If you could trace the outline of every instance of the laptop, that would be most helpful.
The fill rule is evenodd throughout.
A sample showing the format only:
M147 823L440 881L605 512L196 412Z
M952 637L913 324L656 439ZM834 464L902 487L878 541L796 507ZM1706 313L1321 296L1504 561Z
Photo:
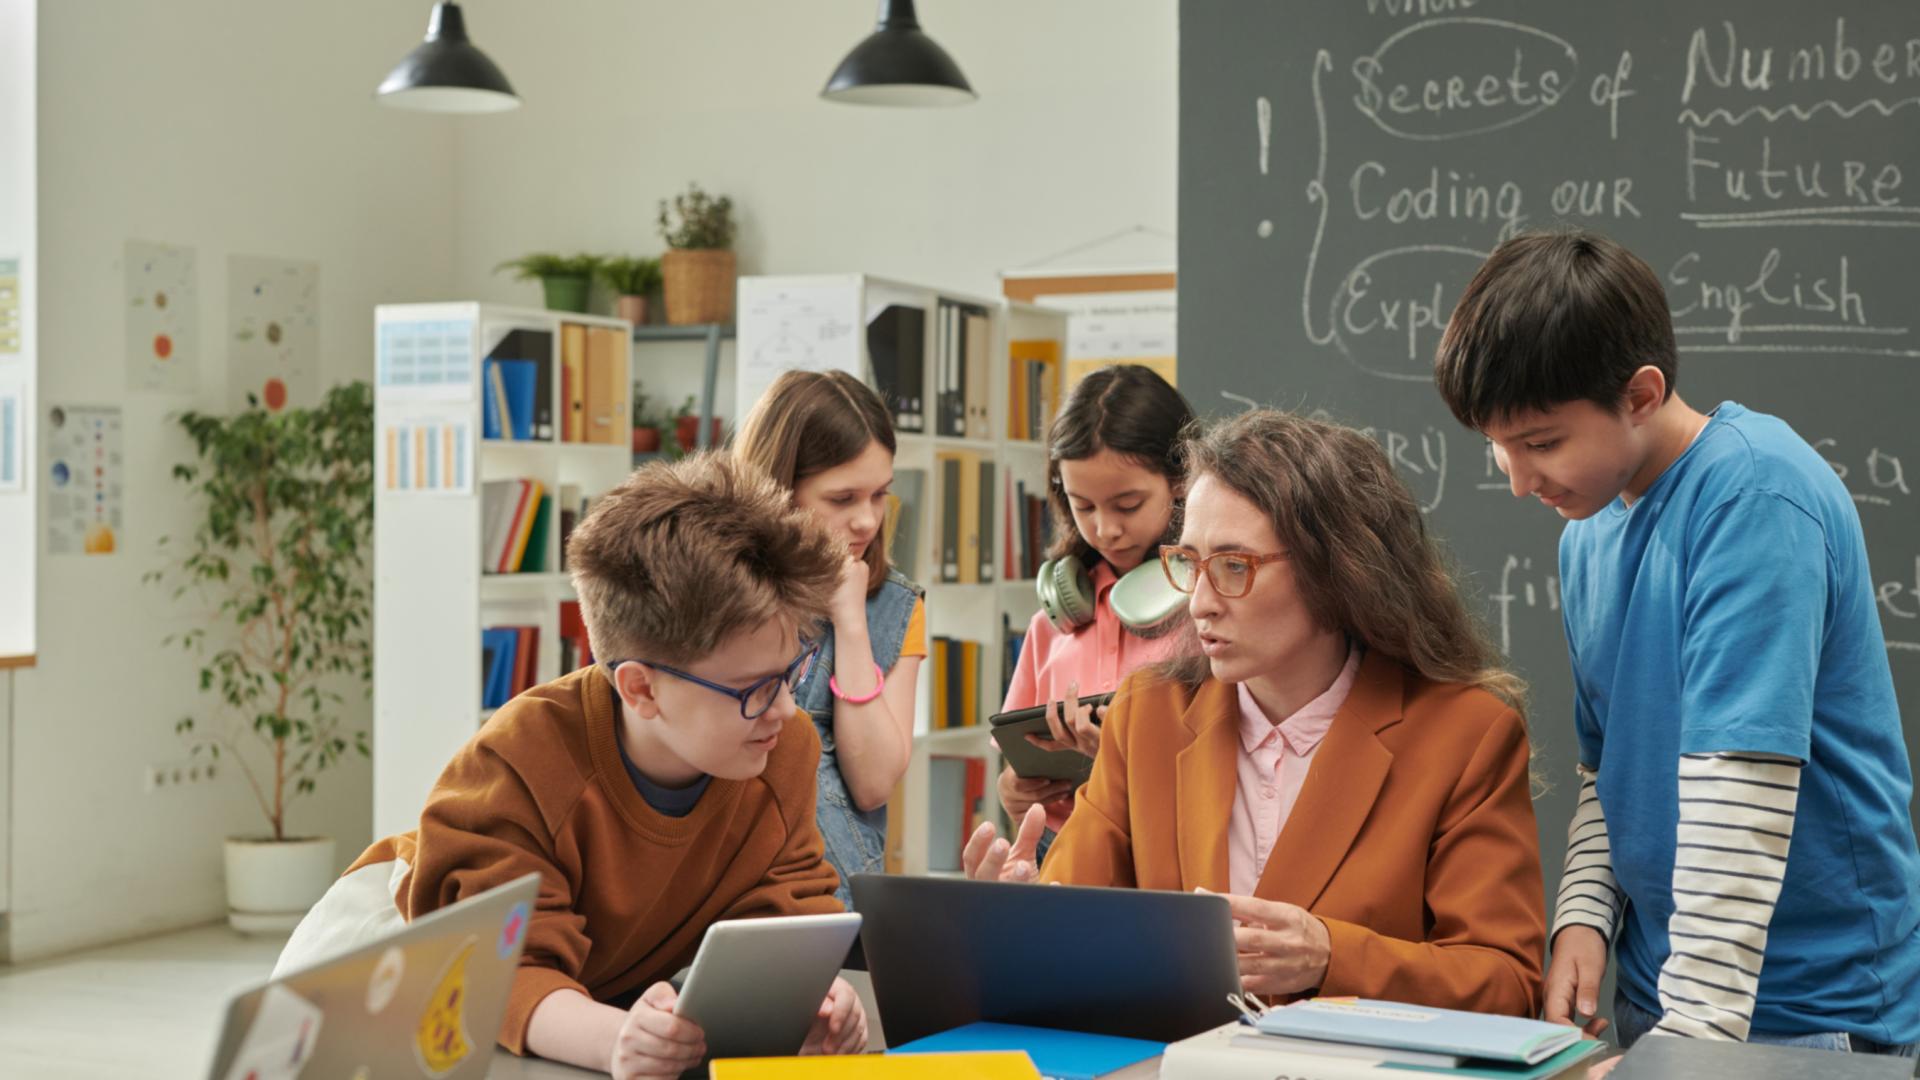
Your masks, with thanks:
M982 882L960 879L858 874L850 879L855 908L863 914L861 939L887 1041L896 1046L981 1020L1172 1042L1215 1027L1239 1015L1226 998L1241 988L1228 902L1220 896L1146 890Z
M540 875L530 874L417 919L387 938L240 993L228 1005L209 1080L289 1080L300 1075L346 1079L394 1076L457 1078L486 1077L537 895Z

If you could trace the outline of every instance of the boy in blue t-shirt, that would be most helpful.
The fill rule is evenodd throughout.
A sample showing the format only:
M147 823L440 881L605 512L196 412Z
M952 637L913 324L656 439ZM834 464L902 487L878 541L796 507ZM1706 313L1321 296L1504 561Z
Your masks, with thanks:
M1573 669L1582 784L1555 913L1545 1018L1605 1027L1592 1019L1611 940L1617 954L1616 1034L1626 1047L1644 1033L1913 1055L1920 1036L1920 861L1908 808L1913 785L1858 514L1837 475L1785 422L1730 402L1702 415L1674 393L1677 359L1669 308L1657 275L1623 247L1589 232L1523 234L1497 247L1461 296L1435 359L1437 387L1459 420L1486 435L1516 497L1536 497L1568 520L1559 548L1563 612Z

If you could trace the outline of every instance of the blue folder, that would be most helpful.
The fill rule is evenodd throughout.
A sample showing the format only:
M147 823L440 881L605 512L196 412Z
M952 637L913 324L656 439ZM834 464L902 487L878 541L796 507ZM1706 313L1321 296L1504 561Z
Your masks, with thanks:
M534 360L489 359L483 382L483 438L527 440L532 438L532 429L538 366ZM507 425L504 429L499 422L501 414L497 386L504 387ZM496 368L500 377L497 385L493 375Z
M1018 1025L978 1022L891 1048L890 1053L944 1053L990 1051L1025 1051L1043 1076L1063 1080L1090 1080L1164 1053L1165 1044L1143 1040Z
M518 639L516 632L510 628L489 628L483 630L482 642L483 650L491 653L491 662L484 676L482 708L498 708L506 703L512 695L512 681L516 658Z

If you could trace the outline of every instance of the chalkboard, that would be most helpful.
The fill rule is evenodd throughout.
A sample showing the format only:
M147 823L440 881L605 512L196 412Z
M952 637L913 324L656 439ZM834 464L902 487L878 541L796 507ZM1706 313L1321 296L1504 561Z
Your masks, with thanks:
M1759 0L1589 2L1493 0L1182 0L1180 29L1179 280L1181 388L1205 414L1261 403L1319 413L1373 431L1464 569L1495 636L1535 691L1531 721L1540 772L1554 785L1537 803L1548 887L1555 885L1575 790L1570 675L1557 599L1557 516L1511 496L1481 437L1458 426L1431 386L1431 358L1455 300L1489 249L1517 229L1579 224L1616 237L1663 275L1679 336L1679 390L1696 409L1731 400L1785 418L1834 465L1861 513L1910 750L1920 744L1920 374L1920 3Z

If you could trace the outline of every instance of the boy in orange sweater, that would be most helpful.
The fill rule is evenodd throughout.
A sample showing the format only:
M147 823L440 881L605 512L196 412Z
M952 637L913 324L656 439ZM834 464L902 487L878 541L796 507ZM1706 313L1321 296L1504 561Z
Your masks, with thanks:
M789 693L815 655L797 631L824 620L845 558L830 535L790 505L786 493L723 454L646 466L604 497L568 541L568 557L597 664L515 697L455 756L431 792L417 831L376 842L308 915L281 956L280 969L300 966L364 943L379 932L535 870L542 876L539 898L498 1038L506 1048L628 1077L677 1074L704 1058L701 1029L673 1013L675 990L664 979L690 963L708 925L728 918L836 912L837 873L826 863L814 813L818 736ZM866 1017L851 987L837 979L802 1052L858 1053L866 1043Z

